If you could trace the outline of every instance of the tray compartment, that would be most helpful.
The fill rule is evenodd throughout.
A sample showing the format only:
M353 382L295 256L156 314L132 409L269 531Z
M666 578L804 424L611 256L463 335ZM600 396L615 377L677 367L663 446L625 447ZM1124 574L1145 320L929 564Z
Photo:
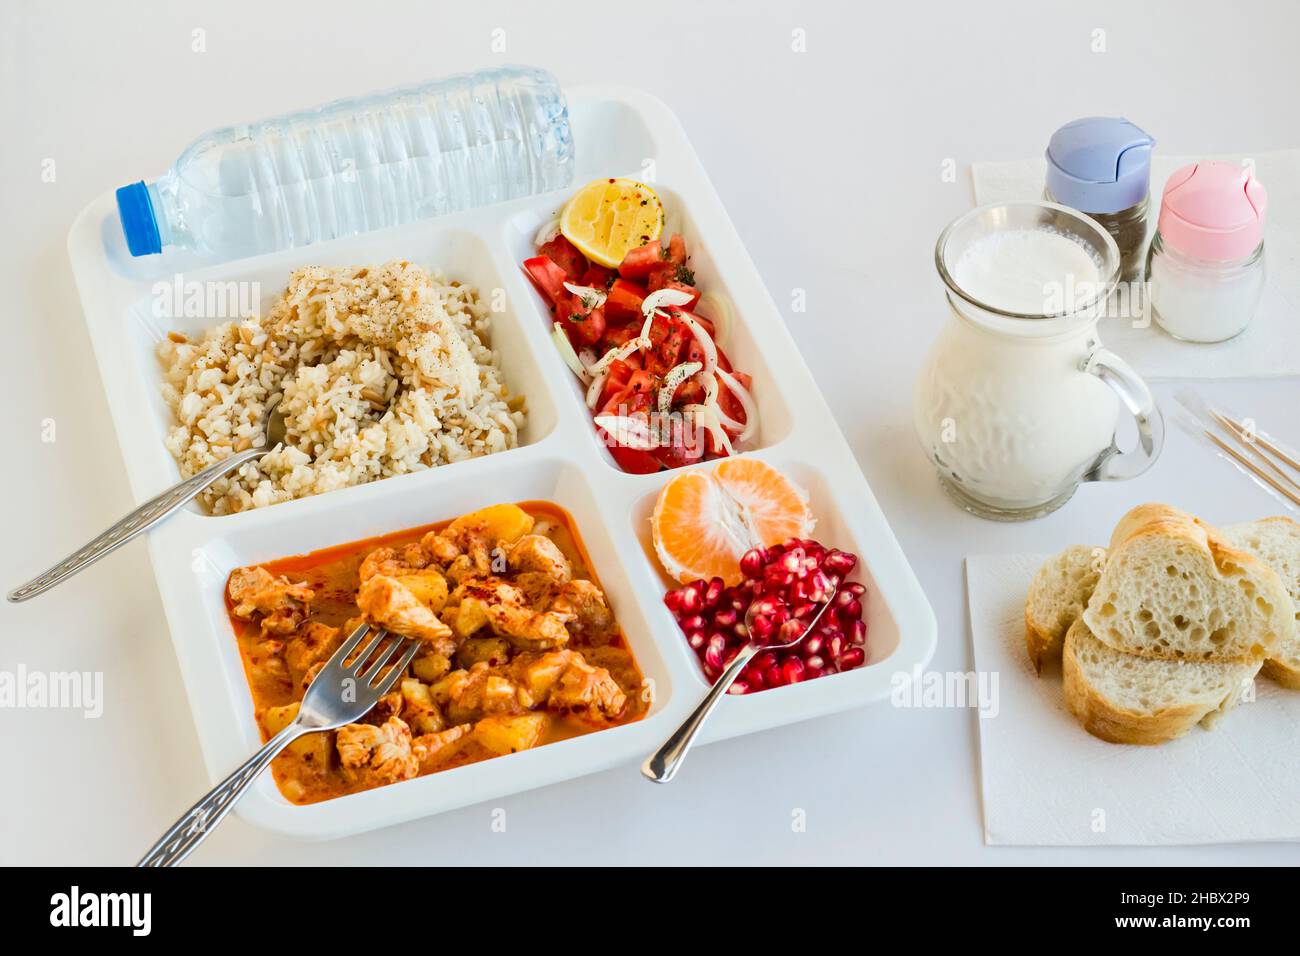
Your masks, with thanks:
M719 261L705 229L701 228L685 198L671 188L655 182L654 187L664 203L667 216L665 233L678 232L683 234L700 289L724 301L731 318L722 346L735 368L752 376L752 394L758 406L759 428L756 436L747 441L745 451L760 451L775 446L788 437L792 430L791 399L737 305L730 274L739 271ZM531 309L523 307L520 312L536 314L535 322L542 330L550 330L553 319L545 302L519 267L524 259L537 254L533 242L539 228L556 216L569 196L565 195L540 197L508 220L503 233L504 247L512 259L522 292L518 293L531 303ZM548 342L546 361L568 378L568 386L558 398L565 414L579 415L587 419L588 440L609 468L623 474L589 420L592 414L585 404L585 390L564 364L555 347ZM655 475L637 477L652 481Z
M179 467L163 443L174 419L160 392L163 368L155 353L158 345L170 330L181 332L193 339L201 338L207 329L240 316L195 314L174 291L179 280L181 290L230 290L224 301L243 304L256 299L256 309L263 315L283 289L290 272L305 265L374 265L395 258L408 260L476 288L491 311L487 340L497 355L509 394L526 396L528 416L519 441L520 448L540 442L553 432L558 420L554 383L548 382L536 358L537 343L522 323L532 317L525 311L522 320L483 235L467 226L439 223L430 228L429 223L412 236L410 226L353 240L342 240L253 260L212 268L159 281L151 289L150 294L135 301L124 314L122 333L128 340L137 403L149 410L148 422L156 439L147 452L151 467L171 483L180 480ZM179 312L159 307L174 304L180 299ZM208 517L197 505L191 502L190 511Z

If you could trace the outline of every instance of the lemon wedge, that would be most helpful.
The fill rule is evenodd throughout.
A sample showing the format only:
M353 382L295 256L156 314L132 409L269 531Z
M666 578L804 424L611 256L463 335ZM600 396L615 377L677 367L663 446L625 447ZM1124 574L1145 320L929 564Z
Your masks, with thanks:
M563 209L560 220L560 232L590 260L608 268L617 268L629 251L650 242L658 241L663 231L664 211L660 199L649 186L629 179L610 178L592 181L575 194Z

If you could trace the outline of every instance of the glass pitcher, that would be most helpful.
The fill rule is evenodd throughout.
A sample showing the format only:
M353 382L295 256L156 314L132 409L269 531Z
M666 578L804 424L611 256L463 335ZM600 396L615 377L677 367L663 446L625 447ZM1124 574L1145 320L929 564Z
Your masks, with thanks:
M1000 520L1022 520L1049 514L1068 500L1082 481L1129 479L1149 469L1163 445L1164 420L1147 385L1122 359L1103 348L1096 328L1118 280L1121 256L1114 239L1091 219L1066 207L1047 202L1025 201L981 207L957 219L940 235L935 252L937 270L945 286L948 320L922 366L914 391L914 424L925 451L938 470L944 488L959 505L975 515ZM1028 229L1048 231L1078 242L1100 268L1095 289L1057 296L1059 309L1046 290L1042 312L1011 312L980 301L954 279L954 265L970 245L997 232ZM1121 404L1137 423L1138 441L1136 448L1122 453L1115 442Z

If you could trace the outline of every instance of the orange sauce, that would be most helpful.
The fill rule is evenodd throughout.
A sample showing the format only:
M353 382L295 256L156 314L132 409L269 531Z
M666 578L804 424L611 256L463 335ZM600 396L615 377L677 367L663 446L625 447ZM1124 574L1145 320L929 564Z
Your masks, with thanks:
M451 523L447 520L262 563L265 570L311 587L315 593L308 620L338 628L359 615L356 604L360 564L369 553L379 547L401 547ZM227 614L235 633L263 739L269 739L266 709L285 706L302 699L302 690L290 678L281 656L285 640L262 634L260 624L233 616L233 604L226 595ZM331 742L316 740L317 746L296 746L275 759L271 769L282 793L294 803L311 803L364 789L344 777ZM601 646L591 646L575 635L569 645L594 665L607 668L627 696L625 713L609 727L640 720L647 708L642 675L618 627ZM551 502L530 501L517 504L538 522L534 533L546 533L570 562L574 579L587 579L600 586L570 514ZM570 716L552 714L538 746L605 729ZM439 771L493 757L470 747L439 767ZM305 742L324 735L307 735Z

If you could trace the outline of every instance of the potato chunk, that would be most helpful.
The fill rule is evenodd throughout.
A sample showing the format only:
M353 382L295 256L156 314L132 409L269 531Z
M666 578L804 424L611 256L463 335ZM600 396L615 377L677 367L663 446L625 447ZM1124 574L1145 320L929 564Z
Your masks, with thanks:
M539 743L547 728L548 716L543 713L530 713L522 715L500 715L483 718L474 725L473 741L494 754L501 755L530 749Z
M453 540L471 535L493 542L500 540L510 545L531 531L535 523L533 518L514 504L498 504L469 513L454 520L444 534Z
M458 650L456 656L457 666L466 670L481 661L491 664L504 664L509 661L511 650L510 642L504 638L495 637L471 638L464 641Z

